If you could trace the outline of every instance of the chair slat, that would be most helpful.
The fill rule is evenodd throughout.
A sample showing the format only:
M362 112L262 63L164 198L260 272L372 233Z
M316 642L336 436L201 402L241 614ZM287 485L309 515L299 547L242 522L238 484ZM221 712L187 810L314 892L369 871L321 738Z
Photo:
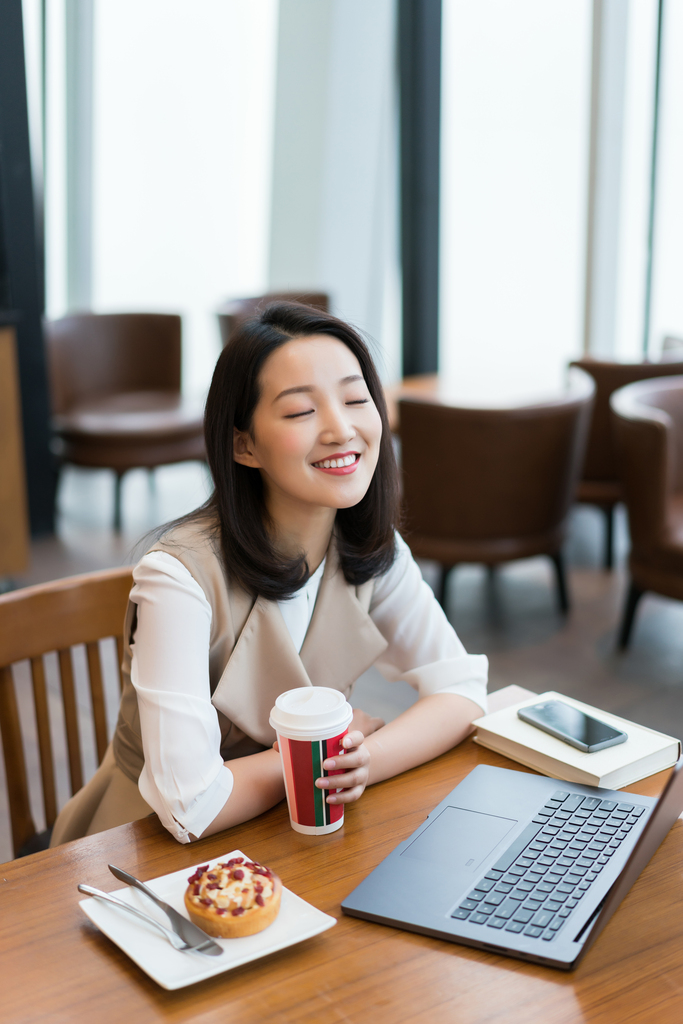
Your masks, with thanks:
M119 690L122 694L123 686L123 681L121 667L122 667L124 651L123 636L121 635L116 635L117 655L118 660L117 665L117 677L119 685Z
M83 782L81 765L80 744L78 721L78 712L75 691L71 656L71 652L69 648L58 651L64 711L70 775L72 795L82 788Z
M13 848L15 856L23 845L35 834L36 828L31 815L27 777L18 710L11 670L8 666L0 668L0 731L2 738L12 832Z
M98 642L91 642L86 645L90 686L98 764L102 762L108 743L106 715L99 646Z
M53 754L51 738L47 691L46 687L44 665L42 657L31 658L31 668L40 760L40 765L44 808L47 828L51 828L56 818L57 809Z
M17 590L0 596L0 665L7 665L51 651L65 648L121 633L129 594L133 581L130 569L111 569L95 574L73 577Z

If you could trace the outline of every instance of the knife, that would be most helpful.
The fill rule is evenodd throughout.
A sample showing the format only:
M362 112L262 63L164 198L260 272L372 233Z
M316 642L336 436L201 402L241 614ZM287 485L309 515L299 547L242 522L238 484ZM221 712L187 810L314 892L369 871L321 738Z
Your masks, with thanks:
M188 945L201 952L210 955L219 955L223 953L223 948L198 927L169 905L162 900L149 888L142 882L127 872L109 863L108 868L114 876L121 881L139 890L154 902L167 916L174 932L180 936Z
M194 951L198 947L193 947L183 940L179 935L163 926L160 922L129 904L108 893L80 882L77 889L82 893L111 904L129 912L133 915L158 929L175 949L183 951Z

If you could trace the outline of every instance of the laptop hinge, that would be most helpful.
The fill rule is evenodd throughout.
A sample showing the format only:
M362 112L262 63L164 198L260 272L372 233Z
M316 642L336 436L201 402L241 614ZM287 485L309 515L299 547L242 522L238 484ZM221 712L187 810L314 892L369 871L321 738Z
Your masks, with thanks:
M584 924L579 932L573 940L575 942L580 942L586 932L591 928L603 907L609 893L608 891L596 907L591 915Z

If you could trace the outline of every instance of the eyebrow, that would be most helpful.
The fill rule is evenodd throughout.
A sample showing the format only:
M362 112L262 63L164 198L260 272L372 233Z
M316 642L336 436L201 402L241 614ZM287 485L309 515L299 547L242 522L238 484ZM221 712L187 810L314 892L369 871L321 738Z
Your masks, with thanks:
M274 400L274 403L283 397L293 394L304 393L312 393L315 389L313 385L300 385L287 389L286 389L279 393ZM363 380L362 374L354 374L343 378L339 381L339 385L343 385L358 381Z

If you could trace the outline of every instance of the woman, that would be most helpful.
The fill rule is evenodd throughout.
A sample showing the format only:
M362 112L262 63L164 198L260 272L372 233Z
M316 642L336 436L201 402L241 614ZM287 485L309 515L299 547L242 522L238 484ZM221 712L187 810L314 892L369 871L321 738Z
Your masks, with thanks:
M381 386L366 345L351 327L330 315L294 303L277 303L244 325L225 348L217 363L206 406L204 435L216 491L204 506L167 528L136 567L125 627L124 689L114 741L95 777L66 807L55 825L53 845L155 812L180 843L214 833L260 814L285 797L281 767L268 717L276 697L287 689L310 684L336 687L349 695L357 678L373 663L391 680L405 679L418 690L419 701L388 725L357 710L343 756L324 763L324 769L345 768L332 784L342 792L327 795L328 803L357 801L366 787L439 755L462 740L485 707L487 658L467 655L396 530L398 515L397 472ZM315 784L328 789L327 777Z

